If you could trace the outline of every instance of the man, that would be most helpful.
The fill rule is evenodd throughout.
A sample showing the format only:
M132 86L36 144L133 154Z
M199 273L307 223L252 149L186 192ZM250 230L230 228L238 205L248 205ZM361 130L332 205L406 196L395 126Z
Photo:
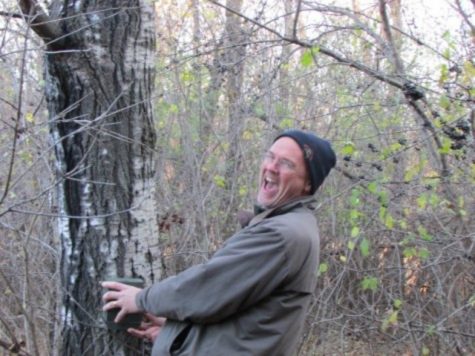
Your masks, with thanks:
M116 318L117 322L127 313L142 311L149 313L152 324L142 330L129 330L133 335L155 339L152 354L156 356L169 355L218 355L235 356L239 355L288 356L295 352L306 314L316 283L315 273L319 262L319 237L316 219L312 211L313 195L335 164L336 158L329 142L310 133L298 130L288 130L278 136L264 156L260 170L260 182L257 197L257 213L243 229L227 240L224 246L206 263L192 267L176 276L165 279L143 290L113 282L104 282L103 286L112 290L104 294L104 309L121 308Z

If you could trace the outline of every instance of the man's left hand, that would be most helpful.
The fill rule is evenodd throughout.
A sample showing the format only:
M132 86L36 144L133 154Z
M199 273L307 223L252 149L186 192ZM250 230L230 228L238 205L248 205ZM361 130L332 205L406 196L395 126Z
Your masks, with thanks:
M104 294L102 298L106 304L103 306L103 310L106 311L117 308L121 308L117 315L114 321L117 323L121 321L126 314L133 313L137 313L141 311L137 305L135 300L137 295L142 289L121 283L117 282L106 281L101 283L102 287L109 289L109 291Z

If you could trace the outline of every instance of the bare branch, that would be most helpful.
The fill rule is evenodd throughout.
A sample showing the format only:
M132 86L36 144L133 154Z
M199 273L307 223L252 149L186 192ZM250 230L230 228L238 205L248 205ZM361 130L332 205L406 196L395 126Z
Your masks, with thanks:
M406 81L396 79L392 76L389 76L379 71L373 69L359 62L348 59L324 46L314 43L304 41L294 37L290 38L267 26L259 22L233 10L214 0L207 0L210 2L229 11L258 26L275 35L282 40L306 48L314 48L318 46L319 52L334 59L338 62L363 72L390 85L403 90Z
M9 18L14 18L23 19L23 17L22 15L18 13L14 13L5 11L0 11L0 16L1 16Z
M29 24L32 30L46 43L51 47L58 47L58 42L53 40L60 38L62 34L62 32L56 22L52 20L35 0L19 0L19 4L22 12L26 20Z
M299 18L301 11L301 0L298 0L297 6L296 13L294 21L293 32L293 37L296 38L297 36L297 27Z
M390 47L391 48L391 52L396 70L397 74L402 76L404 73L404 69L401 60L398 55L396 47L392 33L390 24L386 9L386 0L379 0L379 4L380 14L382 19L383 29Z

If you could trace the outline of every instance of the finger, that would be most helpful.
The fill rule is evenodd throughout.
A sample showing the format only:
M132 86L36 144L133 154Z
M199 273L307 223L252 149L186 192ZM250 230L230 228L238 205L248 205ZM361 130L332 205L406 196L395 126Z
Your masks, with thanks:
M121 291L126 285L122 283L118 282L110 281L103 281L100 285L104 288Z
M153 326L153 324L149 322L142 321L141 324L140 324L138 329L141 330L145 330L152 326Z
M133 328L129 328L128 327L127 332L136 337L141 338L147 338L146 332L138 329Z
M119 292L111 291L105 292L102 298L104 302L108 302L109 301L118 299L120 295Z
M112 309L121 308L121 307L118 301L116 300L114 300L110 302L105 304L103 307L103 311L108 311Z
M121 308L116 317L114 320L115 323L119 323L127 313L127 311L125 309Z
M156 316L150 313L145 313L145 318L151 322L153 324L158 326L162 326L165 324L166 320L166 318Z

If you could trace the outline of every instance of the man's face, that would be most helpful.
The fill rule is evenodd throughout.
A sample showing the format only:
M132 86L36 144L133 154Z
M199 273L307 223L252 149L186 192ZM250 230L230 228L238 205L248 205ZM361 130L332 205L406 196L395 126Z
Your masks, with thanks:
M286 137L281 137L271 146L264 156L260 170L260 180L257 198L257 203L263 207L268 208L275 207L297 197L307 195L310 190L310 185L306 170L303 154L298 144L292 138Z

